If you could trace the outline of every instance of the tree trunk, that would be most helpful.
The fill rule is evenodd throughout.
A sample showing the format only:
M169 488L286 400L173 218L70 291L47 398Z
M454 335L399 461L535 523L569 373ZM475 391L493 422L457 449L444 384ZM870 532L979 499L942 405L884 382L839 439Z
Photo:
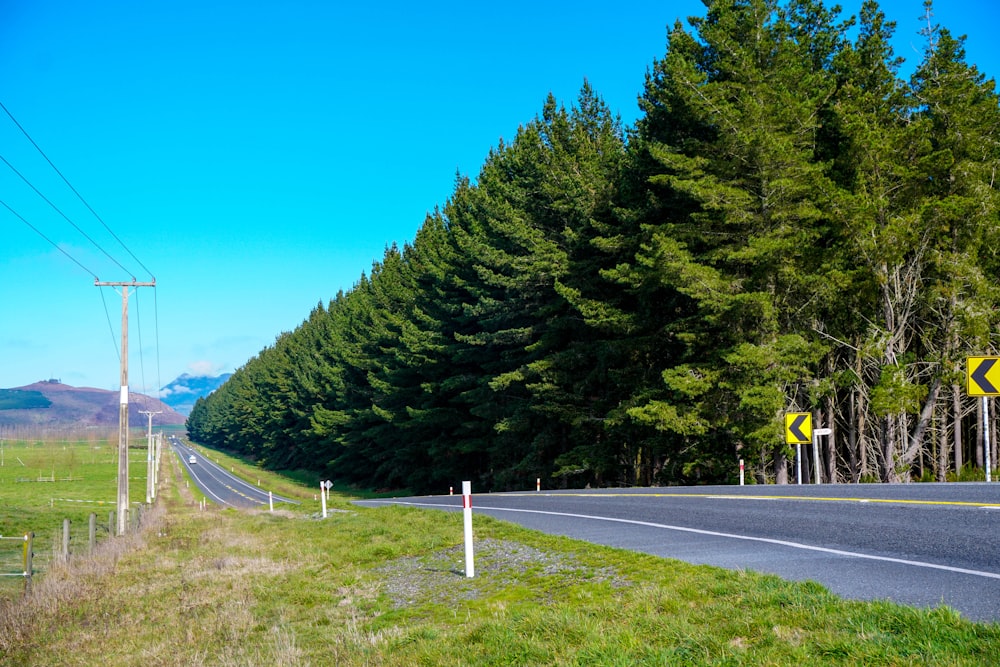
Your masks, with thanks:
M899 481L895 470L895 441L896 419L893 415L888 415L882 418L880 443L881 445L881 466L880 477L883 483L895 483Z
M869 460L867 439L865 437L865 433L867 426L867 417L865 395L863 391L857 390L857 428L858 436L859 468L860 472L859 477L863 476L872 477L872 472Z
M860 476L860 472L858 454L858 445L859 441L857 428L855 400L854 393L856 389L852 388L849 395L848 404L847 452L848 456L849 478L852 483L858 483Z
M775 451L773 462L775 479L775 483L781 485L788 485L788 462L783 448L778 447Z
M945 482L947 474L949 457L948 420L948 408L943 405L939 411L938 420L939 428L938 448L935 471L935 478L937 482Z
M952 426L954 457L955 473L960 474L963 464L962 412L961 395L961 389L959 385L952 385Z
M942 384L940 378L935 378L932 384L926 400L909 439L908 447L899 459L900 468L910 469L919 456L922 464L922 451L924 444L924 435L933 416Z
M832 484L837 482L837 478L836 463L837 463L835 446L836 440L836 426L834 401L833 396L828 396L823 399L824 408L823 412L827 423L827 427L831 429L831 433L826 437L824 452L824 456L826 467L826 482ZM828 375L833 375L834 370L832 364L832 358L828 363Z

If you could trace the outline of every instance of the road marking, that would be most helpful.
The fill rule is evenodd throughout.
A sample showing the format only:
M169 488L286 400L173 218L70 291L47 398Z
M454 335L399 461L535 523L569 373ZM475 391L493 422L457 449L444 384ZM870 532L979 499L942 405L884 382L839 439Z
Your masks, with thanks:
M187 457L191 453L199 453L192 448L188 447L188 455L175 446L174 450L178 455L182 463L189 472L200 491L217 499L219 505L243 509L245 507L225 500L209 489L202 489L203 478L207 476L216 481L235 494L257 505L262 505L275 502L299 505L299 501L272 494L271 498L266 500L249 495L238 488L228 483L228 480L262 496L267 493L264 489L257 487L235 475L202 454L199 470L205 473L201 476L188 461ZM218 475L213 473L213 469L222 474Z
M898 558L835 549L776 539L742 535L664 524L635 520L580 514L548 511L492 507L480 505L477 510L484 510L538 514L612 522L732 539L765 543L797 549L824 553L833 555L877 561L894 563L1000 580L1000 573L982 571ZM458 509L451 505L372 500L365 502L431 507L439 509Z
M677 493L609 493L594 494L574 493L535 493L505 493L504 496L543 497L580 497L593 498L616 497L694 498L722 499L731 500L787 500L833 502L878 503L924 505L959 506L1000 509L1000 503L965 501L943 501L908 499L883 499L879 498L803 496L779 495L736 495L732 494L722 495L717 494Z

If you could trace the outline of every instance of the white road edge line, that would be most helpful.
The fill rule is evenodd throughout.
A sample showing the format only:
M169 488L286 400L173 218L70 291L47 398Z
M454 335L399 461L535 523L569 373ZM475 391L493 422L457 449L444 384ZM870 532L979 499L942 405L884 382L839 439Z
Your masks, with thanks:
M477 505L475 509L481 511L486 510L504 512L515 512L568 517L621 523L710 536L765 543L803 550L815 551L834 555L901 564L993 579L1000 579L1000 574L918 561L834 549L775 539L741 535L635 520L548 511L492 507ZM368 501L369 502L418 506L449 509L456 509L452 506L430 503L419 503L384 501Z

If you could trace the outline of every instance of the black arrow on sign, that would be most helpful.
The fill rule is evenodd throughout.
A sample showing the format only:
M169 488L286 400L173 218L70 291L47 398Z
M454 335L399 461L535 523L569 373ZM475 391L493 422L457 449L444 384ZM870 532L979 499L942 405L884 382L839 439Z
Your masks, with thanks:
M971 379L979 386L983 393L990 394L1000 393L989 381L986 376L995 364L997 360L996 358L985 358L976 368L971 375Z
M800 414L795 417L788 428L789 432L799 441L807 441L810 439L799 429L808 417L808 414Z

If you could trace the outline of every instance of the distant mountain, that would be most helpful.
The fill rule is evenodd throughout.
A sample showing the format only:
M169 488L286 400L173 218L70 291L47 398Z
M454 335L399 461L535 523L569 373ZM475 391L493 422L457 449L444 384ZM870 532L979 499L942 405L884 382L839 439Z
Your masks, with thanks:
M119 418L120 392L116 391L65 385L56 380L48 380L21 387L0 390L0 425L10 426L73 427L117 426ZM160 413L153 416L153 426L182 424L186 421L186 417L161 401L141 394L129 392L129 424L134 427L146 426L149 419L139 411L151 411Z
M160 390L160 397L162 401L183 415L189 415L194 404L198 398L206 396L224 383L233 374L227 373L215 377L205 376L194 376L184 373Z

